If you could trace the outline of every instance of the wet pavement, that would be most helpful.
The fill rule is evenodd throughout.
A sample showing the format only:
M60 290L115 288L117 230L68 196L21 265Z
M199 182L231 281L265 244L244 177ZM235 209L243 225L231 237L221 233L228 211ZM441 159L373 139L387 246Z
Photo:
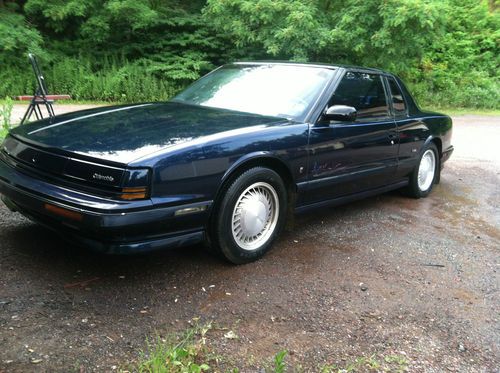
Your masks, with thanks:
M462 116L454 118L454 143L456 150L443 172L441 182L427 199L413 200L394 192L297 217L292 229L284 233L270 253L260 261L242 266L233 266L211 256L199 246L135 257L107 257L76 248L20 216L0 206L0 372L53 371L110 371L136 359L147 337L187 329L189 320L199 316L203 322L213 320L218 329L208 333L208 343L211 349L226 358L221 366L237 366L244 372L258 372L279 350L288 349L287 364L307 372L316 371L325 364L343 365L361 356L405 356L409 371L496 372L500 366L499 281L500 215L500 116ZM225 339L222 327L237 333L238 339Z

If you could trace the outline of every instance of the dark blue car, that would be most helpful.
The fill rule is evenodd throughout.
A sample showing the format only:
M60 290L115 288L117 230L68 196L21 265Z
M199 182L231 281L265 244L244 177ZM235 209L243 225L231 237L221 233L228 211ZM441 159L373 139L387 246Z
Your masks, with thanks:
M21 126L13 130L3 143L0 154L0 193L7 206L85 246L109 253L131 253L192 244L205 241L211 249L234 263L244 263L257 259L267 252L283 227L287 215L328 205L333 205L400 188L413 197L425 197L439 180L440 170L453 151L451 144L452 120L446 115L421 111L399 78L383 71L357 67L271 62L227 64L205 76L168 102L107 107L71 113Z

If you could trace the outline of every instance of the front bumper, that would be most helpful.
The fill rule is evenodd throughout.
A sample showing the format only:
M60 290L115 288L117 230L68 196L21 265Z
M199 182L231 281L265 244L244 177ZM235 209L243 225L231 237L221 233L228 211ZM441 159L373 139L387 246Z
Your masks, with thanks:
M16 210L33 220L55 231L62 236L85 247L102 252L116 254L127 254L188 245L198 243L204 239L204 227L207 219L211 201L207 201L178 205L155 205L151 200L135 201L115 201L90 195L52 184L25 174L6 164L0 157L0 192L2 199L10 209ZM182 216L176 216L175 211L193 207L203 207L203 212Z

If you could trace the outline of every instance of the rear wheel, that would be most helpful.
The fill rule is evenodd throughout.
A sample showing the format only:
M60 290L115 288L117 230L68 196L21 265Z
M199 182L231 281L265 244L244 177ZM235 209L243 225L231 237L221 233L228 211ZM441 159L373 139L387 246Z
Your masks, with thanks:
M439 164L439 159L437 147L434 143L430 143L424 148L418 164L410 176L410 181L407 190L409 195L415 198L419 198L426 197L431 191L439 176L440 169Z
M287 192L281 177L273 170L262 167L256 167L246 171L236 178L226 191L224 196L217 207L213 219L211 236L212 240L212 250L216 250L232 263L239 264L250 262L260 258L270 249L273 242L280 232L284 224L287 205Z

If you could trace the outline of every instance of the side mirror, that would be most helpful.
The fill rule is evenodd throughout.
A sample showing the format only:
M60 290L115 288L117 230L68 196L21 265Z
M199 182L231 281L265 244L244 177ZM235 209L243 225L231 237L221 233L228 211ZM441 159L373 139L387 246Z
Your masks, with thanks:
M355 108L350 106L340 105L333 105L326 110L323 115L323 119L330 120L341 121L345 121L352 122L356 120L357 112Z

